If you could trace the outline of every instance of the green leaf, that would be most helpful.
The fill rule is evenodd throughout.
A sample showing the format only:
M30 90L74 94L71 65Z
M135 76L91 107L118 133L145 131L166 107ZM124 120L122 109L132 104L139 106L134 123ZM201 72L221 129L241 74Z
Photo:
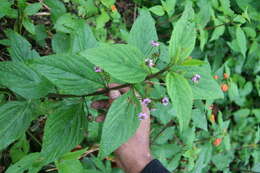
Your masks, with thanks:
M129 92L123 95L114 101L111 106L106 116L106 117L102 131L102 135L101 137L99 157L103 158L110 154L111 153L119 147L131 137L133 136L137 129L139 125L138 113L142 112L141 111L141 108L140 103L131 91L129 91Z
M203 172L203 168L205 168L207 166L211 159L212 152L212 148L211 144L206 144L206 145L201 147L201 149L200 153L193 170L192 173L199 173Z
M239 27L237 27L236 30L236 39L238 46L240 50L240 51L244 57L246 56L247 46L246 36L245 35L243 30Z
M0 83L14 92L22 96L22 97L30 99L35 98L39 98L46 95L53 89L53 85L45 78L41 76L33 70L23 63L17 62L1 62L0 65Z
M194 109L192 112L192 119L195 127L201 128L202 129L206 131L208 131L207 126L207 122L206 115L203 113L198 109Z
M187 3L187 4L183 13L181 17L174 26L174 29L171 36L169 48L169 54L171 58L172 63L176 64L177 63L185 59L189 56L193 49L195 45L196 37L196 32L195 25L192 21L194 17L194 12L191 3Z
M152 40L157 41L158 39L157 33L156 32L155 23L149 12L146 10L141 10L140 13L139 17L137 18L132 27L129 35L128 42L129 44L134 46L140 49L143 54L147 57L156 52L158 50L150 45Z
M84 131L86 128L86 119L85 114L83 108L83 104L80 103L76 104L68 104L64 103L61 107L57 108L55 112L49 115L45 126L44 133L42 151L41 151L45 161L50 162L54 161L65 153L68 152L81 142L83 138Z
M199 0L198 3L197 3L200 9L199 13L196 16L196 20L200 28L204 28L210 20L211 13L212 9L211 6L210 1L206 0Z
M33 35L35 35L35 27L31 20L30 19L26 17L25 19L24 17L23 23L22 23L26 30Z
M189 79L190 87L191 85L193 95L193 99L215 99L222 98L224 97L223 93L220 88L219 84L214 80L211 74L210 65L207 63L201 66L174 66L173 70L174 69L176 71L183 71L184 73L185 78ZM199 74L201 77L198 83L194 83L191 79L195 74Z
M64 161L56 162L56 165L58 169L59 173L72 173L70 172L77 173L84 173L84 169L80 161L78 160L66 160Z
M11 160L12 158L12 163L14 163L18 161L25 156L26 156L29 151L29 142L26 140L26 136L25 135L21 135L23 136L11 147L10 152Z
M71 33L77 26L77 20L75 16L69 13L66 13L64 14L58 18L56 22L55 23L54 27L57 31L65 33Z
M70 152L62 156L62 158L55 162L56 167L57 166L59 173L69 173L73 172L78 173L82 173L84 172L83 167L80 161L78 160L81 155L87 150L85 149L74 152Z
M60 16L61 16L66 13L66 8L64 4L59 0L44 0L44 2L51 10L51 17L54 23Z
M115 0L101 0L101 3L104 5L108 8L110 8L115 2Z
M178 120L179 120L180 126L180 130L182 131L186 129L188 127L190 119L191 119L192 99L192 91L190 86L187 80L182 76L178 74L176 74L168 73L166 77L166 83L167 91L170 97L174 108L175 108Z
M34 118L35 117L32 111L31 105L32 107L32 105L27 102L20 102L16 101L18 102L9 102L1 106L0 107L0 127L1 125L0 134L1 138L5 140L0 140L0 150L4 149L6 147L17 139L23 136L25 132Z
M98 43L93 34L90 27L89 26L85 21L81 20L80 20L77 25L77 27L73 31L71 34L71 52L73 53L77 53L80 51L82 51L90 48L97 47Z
M176 0L167 0L165 1L161 0L161 1L163 8L167 13L170 18L174 13L175 12Z
M187 60L183 61L181 65L186 66L199 66L207 63L204 63L206 62L196 59L185 59Z
M24 13L26 15L34 15L35 14L41 9L42 5L41 3L34 3L29 5L25 8Z
M223 35L225 30L225 25L221 25L224 23L222 22L218 19L214 18L215 29L214 30L211 37L210 41L216 40L220 38L219 37Z
M118 44L116 45L104 45L97 48L95 48L89 49L80 53L80 55L81 55L87 59L92 63L100 67L109 73L114 77L125 82L132 83L136 83L140 82L144 80L148 72L144 69L145 63L144 57L141 52L137 49L129 45Z
M55 53L67 53L69 51L70 47L70 36L64 33L58 32L53 36L52 40L51 45L52 43L52 48Z
M10 41L10 48L8 48L8 50L13 61L23 61L25 60L39 57L39 54L34 50L32 50L32 46L31 45L27 40L17 33L11 30L7 30L6 33Z
M7 169L6 173L21 173L27 171L31 173L38 173L38 172L41 168L43 165L43 160L40 159L40 153L31 153L23 158L23 159L19 161L15 164L11 166Z
M99 17L96 18L96 27L97 29L104 28L106 23L110 20L110 18L107 12L102 8L101 10L101 14L97 16Z
M17 10L11 8L12 4L13 6L13 1L3 0L1 1L0 12L0 19L5 16L11 17L12 18L16 18L17 16Z
M94 66L91 64L84 58L80 56L67 54L58 54L44 57L34 60L31 65L34 69L44 76L55 85L59 89L59 93L66 94L74 94L79 95L88 94L94 92L103 87L102 82L103 81L100 74L94 72Z
M158 16L163 16L165 13L163 7L159 5L155 5L157 6L154 6L148 9L150 10L150 11Z

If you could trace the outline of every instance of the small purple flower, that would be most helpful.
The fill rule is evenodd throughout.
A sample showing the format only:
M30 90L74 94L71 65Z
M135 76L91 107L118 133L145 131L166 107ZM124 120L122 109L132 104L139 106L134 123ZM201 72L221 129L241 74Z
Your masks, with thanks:
M140 120L143 120L149 117L148 116L146 113L142 113L142 112L138 114L138 116Z
M151 99L147 98L146 98L142 100L142 104L147 106L150 102L151 104Z
M94 68L95 73L96 72L102 72L102 69L100 67L96 66Z
M151 44L153 47L157 47L160 46L160 43L154 40L153 41L152 39Z
M169 103L169 98L168 97L164 97L161 101L164 106L167 106Z
M155 65L153 61L154 60L147 58L149 59L145 59L146 65L150 67L153 67Z
M201 77L199 74L195 74L192 78L191 80L195 83L198 83Z

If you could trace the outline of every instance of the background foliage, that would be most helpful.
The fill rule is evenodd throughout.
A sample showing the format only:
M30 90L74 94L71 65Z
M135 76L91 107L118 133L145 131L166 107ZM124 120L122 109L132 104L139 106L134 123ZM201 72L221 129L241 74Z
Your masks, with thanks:
M140 122L137 115L140 111L140 104L134 93L136 90L143 98L149 98L153 101L149 105L152 116L151 145L153 156L158 159L172 172L260 172L260 111L259 107L260 83L260 31L260 1L256 0L132 0L17 0L0 0L0 137L0 172L15 173L28 172L80 172L97 173L122 172L115 164L112 152L132 135ZM94 121L97 116L106 110L93 110L90 106L93 101L107 98L103 94L109 90L96 91L111 82L133 87L132 90L125 94L112 104L104 123L99 123ZM150 41L159 41L160 46L152 46ZM162 102L163 98L171 99L169 103ZM103 72L95 71L98 65ZM195 74L201 77L195 79Z

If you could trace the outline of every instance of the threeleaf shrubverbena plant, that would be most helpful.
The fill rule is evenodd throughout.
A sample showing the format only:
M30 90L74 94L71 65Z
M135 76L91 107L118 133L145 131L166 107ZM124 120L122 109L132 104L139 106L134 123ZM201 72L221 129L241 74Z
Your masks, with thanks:
M141 103L152 106L155 101L161 101L163 105L172 107L174 112L167 116L175 121L180 133L187 133L193 129L190 123L193 104L194 100L212 100L224 97L220 87L212 77L208 62L193 59L189 56L195 46L196 38L196 30L193 10L191 3L187 3L180 19L176 22L168 45L159 42L156 31L155 23L148 10L140 10L140 14L132 27L125 44L111 44L98 42L94 37L88 25L83 20L77 19L70 28L64 28L70 31L67 35L66 44L56 44L53 48L57 54L41 57L36 51L31 49L31 45L17 33L10 30L5 31L10 41L6 42L12 61L0 62L0 82L1 90L12 94L12 99L0 107L0 150L4 149L18 139L24 138L25 133L32 122L40 116L47 117L43 137L41 152L29 154L8 169L6 173L20 173L27 169L31 172L37 172L45 165L51 162L55 162L58 169L60 164L59 159L71 156L66 154L85 139L91 138L92 133L99 133L87 130L91 120L86 119L88 115L95 116L99 114L89 106L93 100L105 99L105 95L109 90L130 87L129 91L113 102L107 113L102 129L99 148L99 158L102 159L108 156L134 134L141 120L146 116L141 113ZM117 87L108 89L108 83L119 83ZM23 44L22 49L17 49L16 44ZM138 99L135 93L139 94L143 100ZM189 146L189 140L185 140Z

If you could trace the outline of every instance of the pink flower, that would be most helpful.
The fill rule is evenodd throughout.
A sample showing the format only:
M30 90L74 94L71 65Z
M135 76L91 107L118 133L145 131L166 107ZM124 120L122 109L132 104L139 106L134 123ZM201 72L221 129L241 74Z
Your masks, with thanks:
M146 60L145 58L146 65L150 67L153 67L155 65L152 59L147 58Z
M138 116L140 120L143 120L149 117L148 116L146 113L142 113L142 112L138 114Z
M201 77L199 74L195 74L192 78L191 80L195 83L198 83Z
M160 46L160 43L154 40L153 41L152 39L151 44L153 47L157 47Z
M151 104L151 99L147 98L146 98L142 100L142 104L147 106L150 102Z
M164 106L168 105L169 103L169 98L168 97L164 97L161 101Z
M96 72L102 72L102 69L100 67L96 66L94 68L95 73Z

